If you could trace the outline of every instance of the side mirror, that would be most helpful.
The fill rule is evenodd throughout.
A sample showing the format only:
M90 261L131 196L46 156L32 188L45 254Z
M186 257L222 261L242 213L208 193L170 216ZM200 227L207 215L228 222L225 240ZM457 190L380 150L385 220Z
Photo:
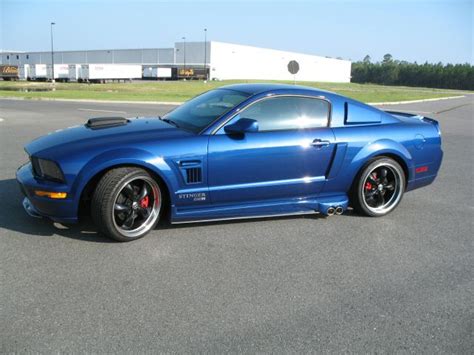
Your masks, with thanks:
M236 122L232 124L228 125L224 127L225 132L229 134L242 134L247 133L258 132L258 123L256 120L252 119L245 118L241 118Z

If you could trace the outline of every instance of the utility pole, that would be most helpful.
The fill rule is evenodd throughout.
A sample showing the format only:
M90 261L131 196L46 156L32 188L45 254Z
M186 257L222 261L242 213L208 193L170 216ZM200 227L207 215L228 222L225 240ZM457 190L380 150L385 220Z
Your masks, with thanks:
M55 24L55 22L51 22L50 26L51 44L51 54L52 72L52 81L53 85L55 83L54 66L54 50L53 33L53 27Z
M207 67L207 28L204 28L204 64L205 78L206 82L208 80Z
M184 70L184 76L186 76L186 37L182 37L183 43L183 60L184 66L183 64Z

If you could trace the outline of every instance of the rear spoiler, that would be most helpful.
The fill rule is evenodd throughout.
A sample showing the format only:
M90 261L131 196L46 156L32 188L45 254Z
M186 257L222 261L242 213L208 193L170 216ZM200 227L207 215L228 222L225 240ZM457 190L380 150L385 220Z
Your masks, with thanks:
M437 120L427 117L421 115L408 113L404 112L394 111L386 110L388 111L383 111L389 114L403 118L408 118L417 119L423 122L425 122L431 124L435 126L440 136L441 132L440 128L439 123Z
M387 110L385 110L383 111L392 115L405 117L410 118L417 118L421 119L425 117L424 116L403 112Z

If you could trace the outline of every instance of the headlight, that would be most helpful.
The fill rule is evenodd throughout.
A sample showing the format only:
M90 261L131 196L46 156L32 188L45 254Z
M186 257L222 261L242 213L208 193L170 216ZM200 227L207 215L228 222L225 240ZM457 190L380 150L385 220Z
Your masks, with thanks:
M42 178L46 179L60 182L64 182L64 176L58 164L50 160L43 159L34 157L31 157L31 161L33 168L34 174Z

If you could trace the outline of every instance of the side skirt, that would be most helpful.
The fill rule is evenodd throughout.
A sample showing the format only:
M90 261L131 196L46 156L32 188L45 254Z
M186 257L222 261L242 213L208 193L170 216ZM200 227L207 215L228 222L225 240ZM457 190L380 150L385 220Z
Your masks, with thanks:
M260 215L252 216L230 217L219 218L209 219L198 220L178 221L172 221L171 224L186 224L195 223L214 222L218 221L237 220L251 219L270 218L274 217L295 216L302 215L321 214L317 211L306 211L304 212L286 213L278 214Z
M240 219L259 218L298 215L321 213L325 215L334 214L327 211L339 207L344 211L347 209L349 200L346 193L318 198L277 200L258 201L250 203L238 204L229 204L214 206L210 205L204 206L197 206L183 209L173 206L171 213L171 224L201 222Z

